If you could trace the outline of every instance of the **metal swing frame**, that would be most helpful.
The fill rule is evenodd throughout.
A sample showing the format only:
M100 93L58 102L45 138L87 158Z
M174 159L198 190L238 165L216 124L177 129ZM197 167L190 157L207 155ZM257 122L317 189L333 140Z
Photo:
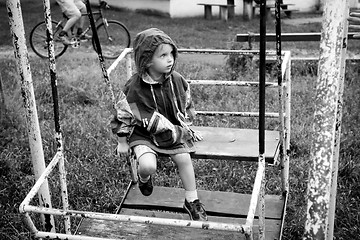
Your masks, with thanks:
M56 87L56 75L55 60L52 42L51 24L48 24L49 34L49 55L51 75L51 80L53 92L55 123L55 134L57 145L57 151L54 157L38 178L36 182L20 206L20 212L23 213L25 220L34 237L41 238L76 239L103 239L81 235L72 235L70 229L70 217L85 218L144 223L199 228L205 227L202 222L169 219L110 214L71 210L69 209L67 188L66 183L66 172L64 162L64 157L61 130L59 122L59 112ZM279 117L281 125L281 155L280 162L282 169L282 178L283 196L287 199L288 188L289 164L289 157L288 152L290 144L290 119L291 85L290 76L291 61L290 52L282 52L279 47L277 52L265 51L264 44L259 51L223 50L195 50L183 49L178 52L201 52L209 54L236 54L249 55L260 54L260 81L259 86L261 91L265 91L265 86L276 86L272 84L265 83L265 61L266 55L277 55L279 66L278 64L279 77L278 81L279 97L279 101L285 104L280 104L279 115L273 114L273 117ZM265 97L260 98L260 109L259 116L261 124L258 138L263 140L259 142L259 153L258 170L257 172L247 218L246 224L227 224L215 222L206 222L206 229L233 231L245 234L249 240L253 238L252 228L256 207L259 201L261 211L259 214L260 236L261 240L265 238L264 232L265 192L264 183L265 177L264 138L264 129L265 109L264 105ZM34 206L30 204L31 202L39 191L57 165L59 164L60 180L63 208L59 209L45 206ZM30 213L39 213L45 216L59 215L63 217L65 228L65 234L59 233L55 233L52 228L50 232L39 231L31 218ZM124 51L109 69L105 69L100 45L98 40L99 57L105 80L112 94L112 100L116 99L114 98L108 76L120 61L126 58L127 70L127 75L131 76L131 61L130 57L131 49L125 49ZM51 23L50 5L48 0L44 0L44 7L47 23ZM15 4L9 3L10 9L15 12L19 11L20 4ZM26 47L23 54L20 48L19 59L27 59ZM258 85L255 83L245 83L246 86L251 85ZM88 6L89 15L90 21L92 16ZM246 116L249 114L239 113L240 116ZM234 84L222 82L217 84ZM20 12L18 19L22 19ZM96 30L94 37L96 42ZM265 0L262 6L265 7ZM20 61L19 65L24 66ZM24 35L21 31L19 35Z
M49 208L30 205L31 200L35 197L40 187L57 165L63 165L64 155L62 151L58 151L54 157L21 204L20 209L24 214L28 225L34 236L42 238L47 237L65 239L101 239L93 237L81 235L71 235L70 228L70 217L109 220L142 223L147 223L174 226L202 228L204 223L193 221L155 218L122 215L70 210L66 207L62 209ZM265 195L264 190L265 158L259 157L258 169L254 185L252 198L247 219L246 225L234 224L225 224L214 222L207 222L207 229L233 231L246 234L251 236L254 217L258 201L263 201ZM35 226L29 215L30 212L39 213L49 215L56 215L64 217L65 225L67 230L66 234L45 232L39 231ZM282 179L284 198L288 191L288 174L289 160L287 155L283 155L280 159L280 163L283 168ZM249 54L253 54L257 51L249 51L233 50L224 52L217 50L191 50L180 49L179 52L199 52L208 53ZM131 55L132 49L126 49L116 61L120 62L126 58L127 70L127 74L131 76ZM290 53L285 51L282 71L284 78L290 78ZM287 86L285 95L283 92L284 86L279 87L280 97L284 100L287 95L287 104L286 108L289 114L290 108L290 81L286 81ZM64 167L58 168L62 176L66 176L66 171ZM61 184L66 190L66 178L61 177ZM115 62L106 70L110 74L117 62ZM62 191L63 199L68 199L67 191ZM289 125L283 127L290 129L290 121L288 117L285 124ZM284 141L282 146L289 146L289 138ZM135 181L136 174L132 174L133 181ZM275 52L268 52L269 56ZM259 219L264 218L260 214ZM288 137L290 133L287 131Z

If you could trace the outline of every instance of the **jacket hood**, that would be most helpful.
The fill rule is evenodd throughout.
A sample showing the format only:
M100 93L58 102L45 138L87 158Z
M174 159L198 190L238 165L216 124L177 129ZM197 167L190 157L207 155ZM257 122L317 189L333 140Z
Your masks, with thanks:
M155 51L160 44L169 44L173 46L174 52L174 64L169 74L168 72L167 77L172 73L175 66L178 54L176 45L170 37L162 31L156 28L151 28L141 32L136 35L133 45L134 52L135 58L135 63L138 73L142 77L146 73L147 65L151 60Z

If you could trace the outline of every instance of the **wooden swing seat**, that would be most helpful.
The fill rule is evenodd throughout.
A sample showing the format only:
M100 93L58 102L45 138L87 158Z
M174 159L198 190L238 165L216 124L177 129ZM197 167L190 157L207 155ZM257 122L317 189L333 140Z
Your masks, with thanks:
M193 158L202 159L219 159L226 160L249 161L258 161L259 151L258 130L252 129L225 128L217 127L205 127L193 126L192 129L196 131L200 131L204 139L203 141L196 142L196 151L192 156ZM265 158L267 163L275 163L279 154L280 144L280 136L278 131L265 131Z
M128 222L122 222L88 219L84 219L77 230L77 234L83 234L92 236L123 239L212 239L246 239L244 234L234 232L198 229ZM258 161L258 130L193 126L192 129L201 132L204 140L196 143L197 150L192 157L203 159L216 159L246 161ZM161 187L155 186L153 194L147 197L143 196L138 188L137 184L131 184L124 200L117 213L126 215L190 220L188 214L183 210L184 192L182 188ZM209 221L215 222L245 224L252 194L243 194L230 192L198 190L198 194L207 211ZM286 200L282 195L266 195L265 200L266 204L265 231L266 239L279 239ZM265 131L265 157L267 162L272 163L278 158L279 146L279 131ZM253 229L255 240L258 236L258 215L257 210Z
M122 239L159 239L163 240L176 239L245 239L245 235L237 232L198 229L159 225L111 221L88 219L83 219L77 233L100 237L104 237ZM184 190L179 188L159 187L155 187L152 195L148 197L143 196L138 188L137 184L132 185L119 213L127 215L165 218L174 219L190 220L189 216L183 209ZM201 200L204 204L208 215L208 220L214 222L245 224L251 197L251 194L242 194L231 192L209 191L199 190L198 193ZM285 203L285 198L278 195L266 195L265 199L266 203L265 235L267 239L279 239ZM253 229L255 239L257 239L258 229L258 214L256 210L256 216Z

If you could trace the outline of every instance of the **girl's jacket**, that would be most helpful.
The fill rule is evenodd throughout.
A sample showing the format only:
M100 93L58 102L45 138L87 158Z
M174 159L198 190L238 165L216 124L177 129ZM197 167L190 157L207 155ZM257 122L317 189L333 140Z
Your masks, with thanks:
M131 77L125 85L124 92L127 100L122 99L115 105L116 114L111 123L113 132L119 136L128 136L130 147L143 144L148 146L157 152L167 154L173 154L194 151L193 137L193 133L188 126L194 117L194 109L191 101L189 85L183 77L172 69L165 77L164 82L156 82L147 74L146 67L151 60L154 52L159 45L164 43L172 45L174 50L174 66L177 58L177 49L173 41L163 32L155 28L151 28L138 34L134 42L135 62L137 69L137 73Z

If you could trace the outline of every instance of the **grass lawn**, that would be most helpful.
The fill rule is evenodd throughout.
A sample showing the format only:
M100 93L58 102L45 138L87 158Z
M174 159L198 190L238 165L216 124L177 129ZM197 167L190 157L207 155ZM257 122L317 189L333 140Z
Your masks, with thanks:
M113 152L116 142L108 127L110 99L103 81L98 61L89 44L85 44L78 49L71 49L62 57L57 60L57 70L60 105L61 126L64 137L70 206L73 209L113 213L121 200L122 195L129 180L129 172L124 160L115 158ZM2 109L0 135L0 239L8 240L23 239L32 239L18 212L19 205L34 183L19 80L14 59L11 54L12 48L5 4L3 0L0 4L0 77L3 84L5 104L6 109ZM317 78L317 67L315 63L293 62L292 69L292 94L290 180L290 192L284 231L284 239L300 239L304 230L304 223L306 216L306 198L307 178L310 159L309 155L314 107L315 86ZM340 154L335 232L336 239L356 239L360 234L359 206L360 186L360 165L358 160L360 156L359 125L360 108L358 99L360 98L360 65L355 62L348 62L346 69L341 146ZM172 37L180 48L205 48L228 49L234 47L245 48L247 44L235 44L234 40L237 33L258 32L259 26L259 18L245 23L239 16L227 23L218 20L208 21L200 18L173 19L120 9L108 11L108 18L122 21L129 29L133 40L137 32L150 27L156 27L162 29ZM197 184L200 189L250 193L256 169L255 164L243 163L235 164L221 161L197 160L194 165L197 176ZM30 61L45 156L47 163L52 157L55 150L52 101L49 79L48 62L30 53ZM233 88L196 87L192 91L196 108L200 110L205 109L237 111L257 111L257 90L241 90ZM176 69L188 79L227 79L235 76L230 74L240 69L235 67L229 68L228 58L207 56L203 58L186 56L181 58ZM42 2L35 0L21 0L26 36L28 36L32 27L42 19ZM258 122L254 119L214 118L197 118L198 124L214 126L256 128ZM168 162L160 162L154 184L162 186L181 186L181 182L173 165ZM318 42L306 43L283 43L283 49L292 50L295 54L314 53L318 52ZM267 171L267 193L279 194L279 169L270 167ZM283 32L319 32L321 28L320 22L296 26L283 23ZM111 79L115 90L120 89L126 80L122 64ZM247 69L241 69L240 80L255 80L258 74L256 65L252 65ZM267 95L267 111L275 111L277 94L269 91ZM58 206L60 201L57 181L51 181L53 206ZM350 41L348 50L356 55L360 48L360 42ZM54 19L58 19L60 14L58 6L52 5ZM275 32L275 27L273 21L268 21L267 32ZM276 123L267 120L267 128L274 128ZM274 81L274 74L269 70L267 78ZM269 43L267 48L274 48L274 43ZM308 16L294 14L294 18ZM57 180L57 174L51 178ZM107 60L107 67L112 62Z

